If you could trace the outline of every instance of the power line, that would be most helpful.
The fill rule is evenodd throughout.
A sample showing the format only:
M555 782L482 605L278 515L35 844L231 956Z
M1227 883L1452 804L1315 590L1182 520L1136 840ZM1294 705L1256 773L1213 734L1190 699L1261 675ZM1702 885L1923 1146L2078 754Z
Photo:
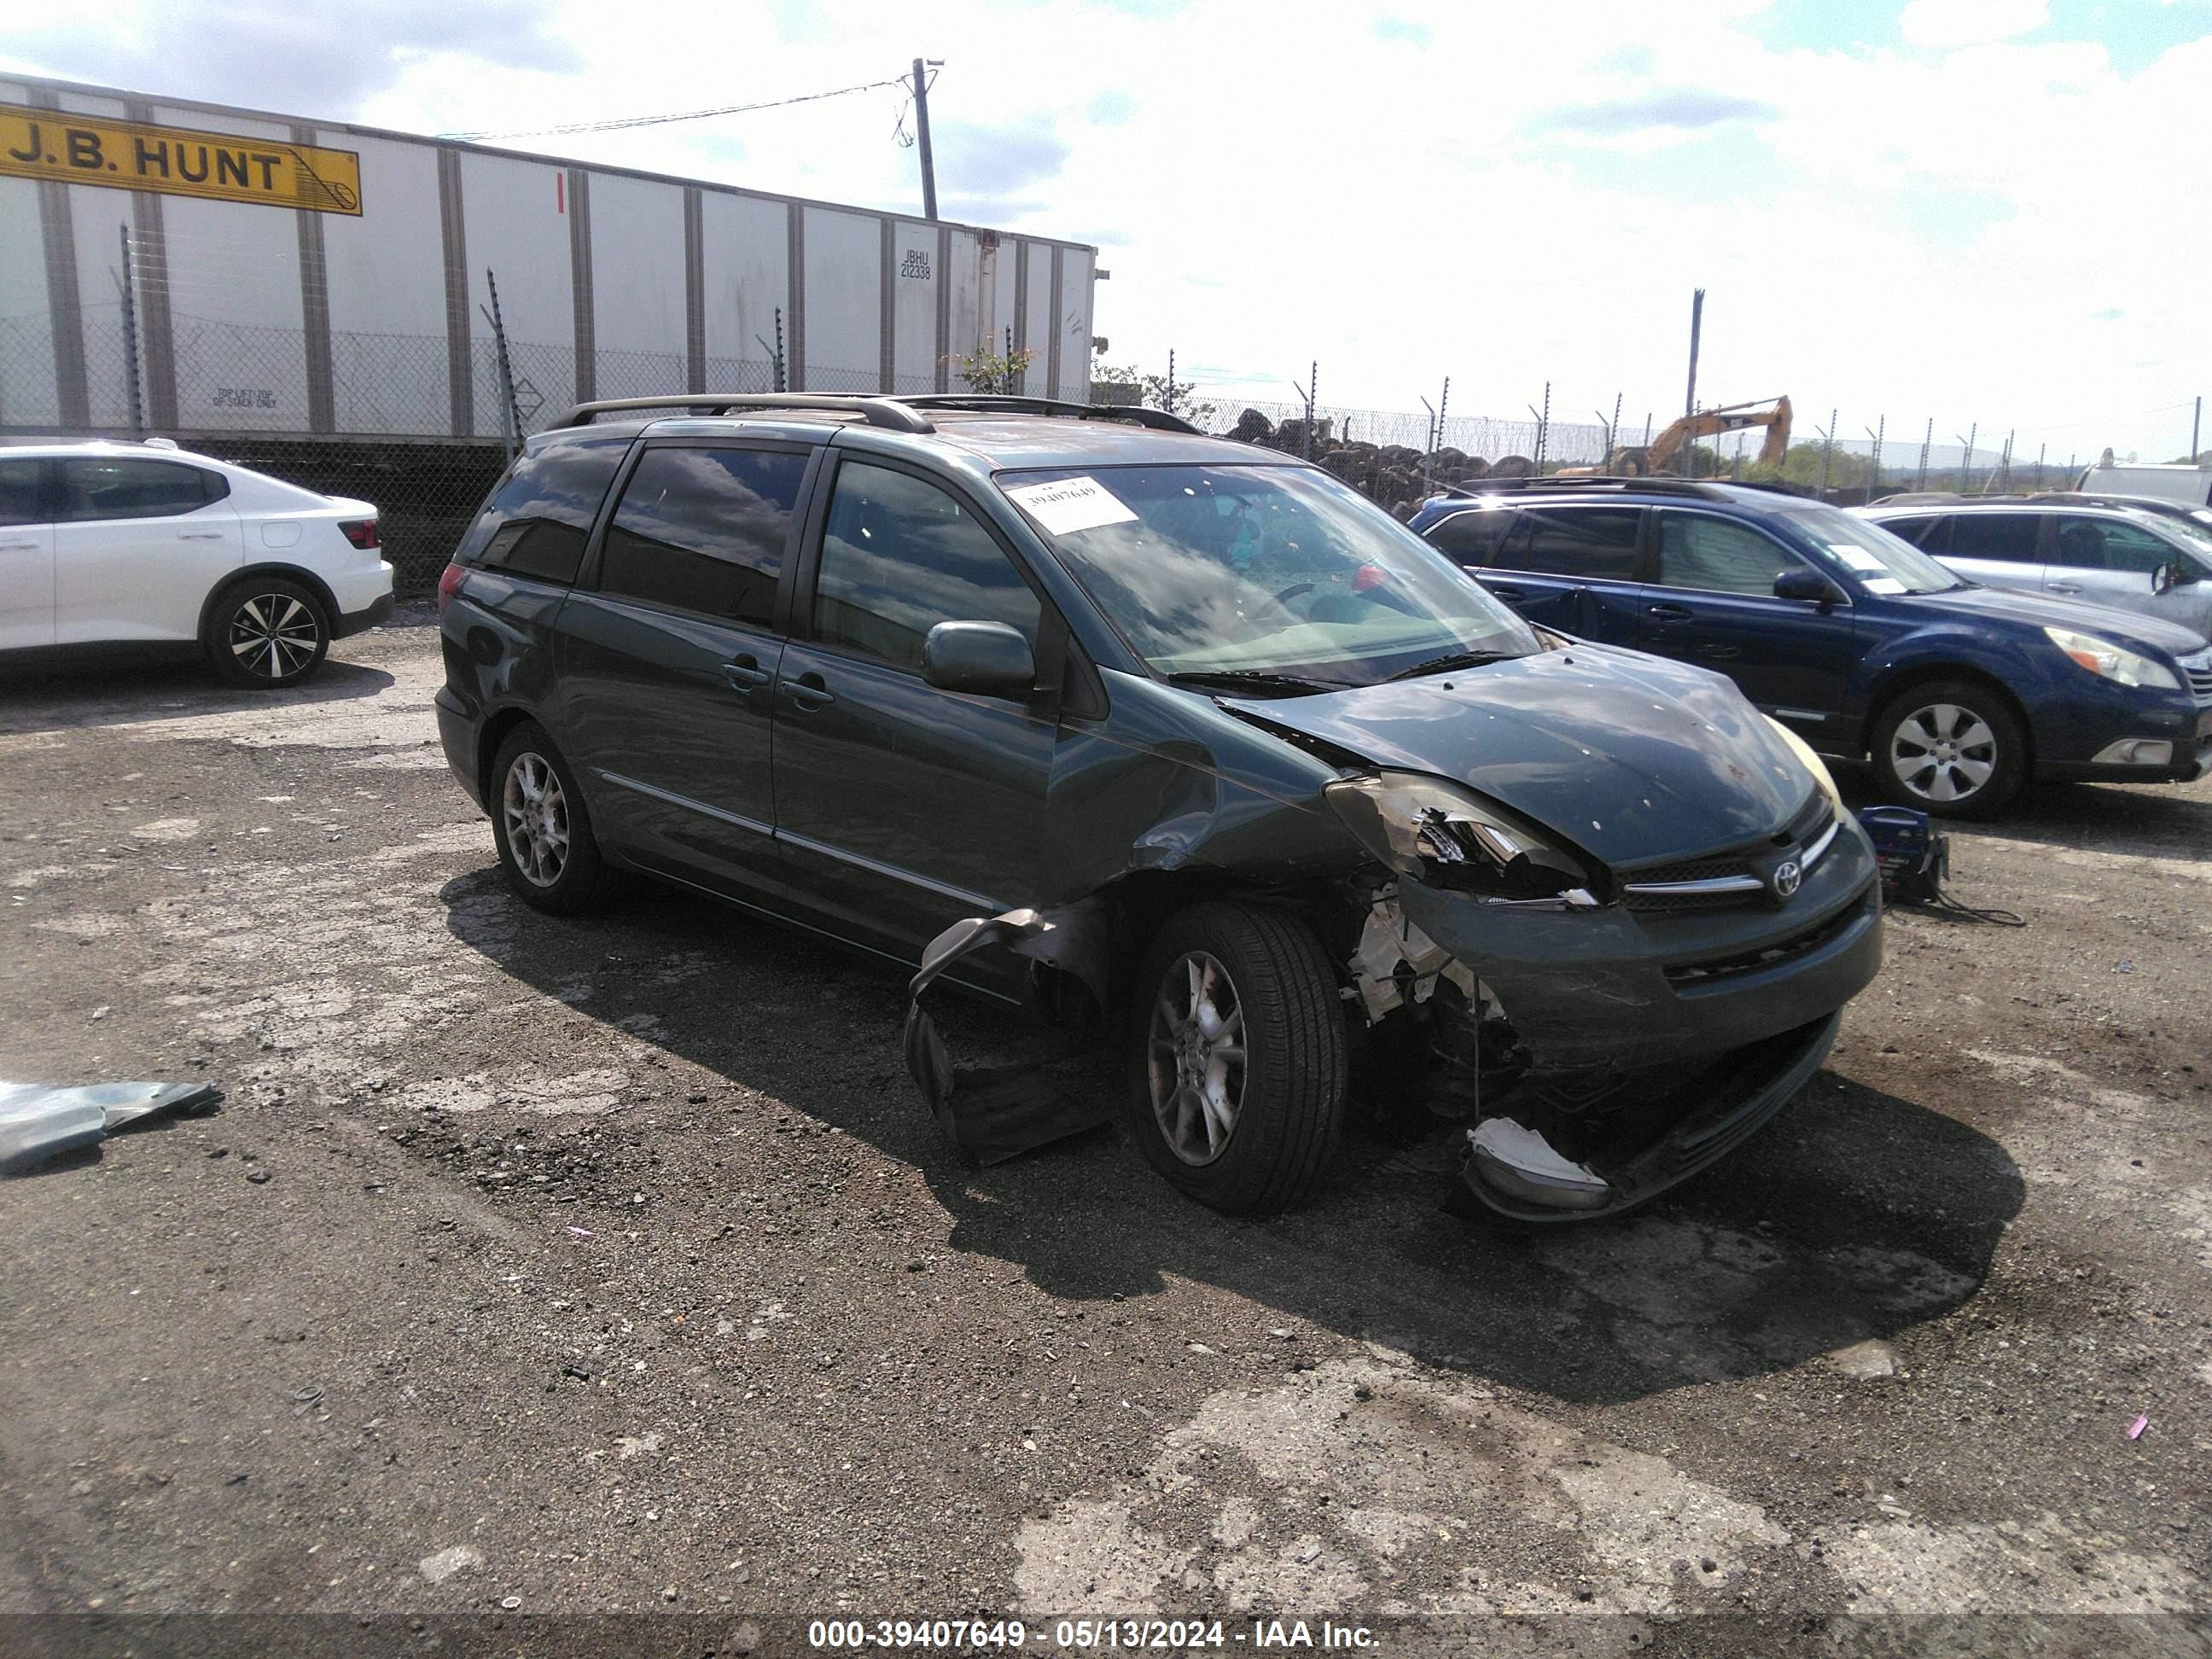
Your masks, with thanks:
M677 123L809 103L875 89L909 85L906 76L899 76L814 94L750 104L499 132L456 132L440 135L447 139L472 142L552 135L595 132Z

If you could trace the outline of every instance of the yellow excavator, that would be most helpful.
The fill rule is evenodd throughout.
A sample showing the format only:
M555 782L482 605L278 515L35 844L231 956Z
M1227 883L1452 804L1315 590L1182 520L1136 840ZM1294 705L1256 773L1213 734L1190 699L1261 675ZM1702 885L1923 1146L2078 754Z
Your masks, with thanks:
M1559 469L1559 477L1615 476L1640 477L1669 474L1689 445L1696 439L1756 428L1767 429L1758 461L1779 465L1788 448L1793 416L1789 398L1783 396L1702 410L1672 422L1647 446L1616 446L1605 465Z

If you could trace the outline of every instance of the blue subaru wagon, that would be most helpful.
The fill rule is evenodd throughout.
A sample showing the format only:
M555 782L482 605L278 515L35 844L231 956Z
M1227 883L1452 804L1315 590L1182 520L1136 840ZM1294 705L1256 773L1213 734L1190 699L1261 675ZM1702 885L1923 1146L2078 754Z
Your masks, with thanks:
M1637 649L1725 673L1753 702L1828 757L1871 761L1879 788L1889 799L1948 817L1995 813L2031 779L2154 782L2195 780L2212 764L2212 650L2189 629L2140 615L1973 585L1878 526L1820 502L1756 488L1663 478L1538 478L1482 482L1425 501L1410 525L1529 621L1572 636Z

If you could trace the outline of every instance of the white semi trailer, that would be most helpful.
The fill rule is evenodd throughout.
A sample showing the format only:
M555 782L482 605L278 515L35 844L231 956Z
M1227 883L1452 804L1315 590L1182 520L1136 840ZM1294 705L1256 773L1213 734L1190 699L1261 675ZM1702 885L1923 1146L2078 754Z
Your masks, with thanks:
M0 434L144 432L184 437L500 441L514 414L533 429L576 400L683 391L960 391L959 359L1012 344L1034 355L1021 392L1087 401L1096 250L1091 246L301 117L282 116L76 83L0 76ZM511 372L502 377L492 319L494 281Z

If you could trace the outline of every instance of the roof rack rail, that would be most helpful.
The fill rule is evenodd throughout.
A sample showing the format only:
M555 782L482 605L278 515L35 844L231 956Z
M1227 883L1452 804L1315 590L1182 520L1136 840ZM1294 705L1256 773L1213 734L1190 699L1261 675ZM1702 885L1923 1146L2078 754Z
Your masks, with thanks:
M713 394L672 393L665 396L595 400L577 404L557 425L562 427L588 426L599 415L660 409L683 409L708 416L745 410L808 410L860 415L870 425L896 431L926 434L937 429L927 418L902 402L884 397L784 392L780 393Z
M1452 485L1441 493L1449 498L1467 498L1504 491L1528 491L1538 490L1638 492L1681 495L1709 500L1728 500L1724 491L1711 483L1676 477L1645 477L1609 475L1552 475L1484 479Z
M1961 497L1967 501L2014 501L2068 507L2098 507L2185 514L2204 511L2203 504L2174 498L2133 495L2107 491L2078 491L2069 488L1996 493Z
M1082 419L1113 419L1130 422L1151 429L1205 435L1202 429L1183 418L1166 411L1135 405L1097 404L1014 395L958 393L902 394L887 400L909 408L976 413L1029 414Z

